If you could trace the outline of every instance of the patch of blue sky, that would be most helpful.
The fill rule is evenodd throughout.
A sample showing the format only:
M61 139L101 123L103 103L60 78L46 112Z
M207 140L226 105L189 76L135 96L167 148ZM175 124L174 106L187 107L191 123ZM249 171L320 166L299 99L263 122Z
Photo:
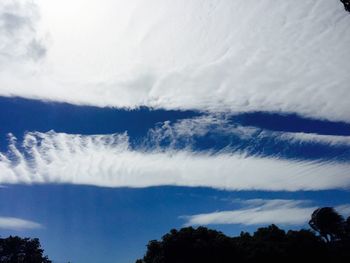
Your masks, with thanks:
M294 134L338 137L347 138L350 133L350 124L346 123L306 119L296 115L282 115L260 112L234 115L224 114L214 116L195 111L171 111L142 108L135 110L127 110L86 106L76 106L64 103L43 102L34 100L0 97L0 124L0 148L3 153L9 143L8 133L12 133L18 140L19 146L25 132L47 132L51 130L72 134L101 134L128 133L130 146L134 149L145 148L150 151L156 147L164 149L190 149L199 152L240 152L248 155L261 156L270 156L279 158L305 160L329 160L341 162L350 161L350 139L345 143L334 143L312 139L306 140L293 138Z
M222 191L206 188L172 187L154 187L137 189L127 188L107 188L71 185L34 185L30 186L14 185L0 189L0 216L14 216L38 222L44 226L40 229L31 229L23 231L1 230L1 235L18 234L24 236L35 236L41 239L45 249L52 259L65 261L80 262L111 262L116 259L120 262L132 262L144 253L145 246L149 240L159 238L172 228L180 228L187 222L180 216L202 213L240 209L243 201L252 200L306 200L315 206L337 206L349 202L349 193L345 191L307 191L289 192L279 191L275 192L265 191ZM254 231L257 226L231 225L218 225L209 226L231 235L236 235L242 231ZM307 227L307 223L295 226L288 226L288 228L296 228ZM95 249L87 254L86 251L93 242Z

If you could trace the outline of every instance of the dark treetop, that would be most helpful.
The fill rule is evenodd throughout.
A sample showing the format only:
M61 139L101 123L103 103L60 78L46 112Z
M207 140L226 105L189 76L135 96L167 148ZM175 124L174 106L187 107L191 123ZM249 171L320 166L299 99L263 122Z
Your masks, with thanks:
M173 229L168 234L164 235L160 241L153 240L148 243L146 253L143 259L136 260L136 263L204 263L263 262L294 262L302 260L306 260L310 262L350 262L350 217L346 220L332 208L328 207L324 207L316 210L313 214L309 223L313 230L284 231L275 225L271 225L267 227L258 228L254 234L243 232L237 237L229 237L220 232L203 227L199 227L196 229L189 227L178 230Z

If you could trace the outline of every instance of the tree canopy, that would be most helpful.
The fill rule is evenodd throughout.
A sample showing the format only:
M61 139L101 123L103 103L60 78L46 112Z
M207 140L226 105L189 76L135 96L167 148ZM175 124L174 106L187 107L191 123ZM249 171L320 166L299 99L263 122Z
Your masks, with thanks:
M321 237L322 237L328 242L340 239L345 235L345 222L343 217L335 211L335 209L331 207L324 207L315 210L311 216L311 221L310 219L309 224L312 229L319 233Z
M298 260L309 260L313 262L317 261L322 262L326 261L333 262L350 262L350 216L346 221L331 207L317 209L311 216L310 225L314 229L310 230L303 229L285 231L273 224L269 226L259 228L252 234L245 232L241 232L240 236L234 237L227 236L220 232L203 227L194 228L190 227L183 228L179 230L173 229L159 240L153 240L148 243L146 252L143 258L136 261L136 263L197 263L260 262L294 262Z
M344 5L344 9L349 12L350 12L350 0L340 0Z
M3 263L51 263L47 256L43 255L44 250L42 249L40 244L39 239L35 238L32 239L28 238L21 238L17 236L12 236L5 238L0 238L0 262Z

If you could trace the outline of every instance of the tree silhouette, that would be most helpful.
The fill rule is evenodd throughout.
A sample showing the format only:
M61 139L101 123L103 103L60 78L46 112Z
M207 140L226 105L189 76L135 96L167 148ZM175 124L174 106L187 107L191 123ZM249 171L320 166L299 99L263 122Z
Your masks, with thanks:
M350 215L345 222L345 237L349 242L350 240Z
M350 12L350 0L340 0L343 4L344 5L344 9L349 12Z
M191 227L185 228L178 230L171 230L169 234L164 235L160 241L154 240L150 241L147 246L147 251L143 259L138 259L135 263L210 263L257 262L261 261L276 262L293 262L307 259L320 261L327 258L325 251L324 242L310 230L290 231L286 232L275 225L260 228L252 235L243 231L240 236L231 238L220 232L202 227L195 229Z
M315 210L311 216L311 220L309 222L310 227L317 232L328 242L331 242L342 238L344 234L344 230L345 222L343 217L335 211L335 209L331 207L324 207Z
M148 243L146 254L142 259L138 259L135 263L231 263L238 262L242 263L265 262L294 262L298 261L321 262L350 262L350 242L348 232L350 228L350 217L345 221L333 208L325 207L315 210L310 221L310 225L315 231L302 229L285 231L274 225L259 228L252 234L245 232L241 232L240 236L234 237L229 237L220 232L202 227L195 228L189 227L178 230L173 229L159 240L153 240ZM316 235L316 231L320 234Z
M0 262L3 263L51 263L47 256L43 256L43 250L40 244L39 239L35 238L34 239L26 238L21 238L17 236L11 236L7 238L0 238Z
M230 254L235 253L231 243L231 239L220 232L202 227L195 229L191 227L185 228L178 231L174 229L167 234L163 236L161 241L156 241L154 240L150 241L147 247L147 253L141 262L150 263L159 263L163 262L172 263L180 263L207 262L228 263L230 258Z

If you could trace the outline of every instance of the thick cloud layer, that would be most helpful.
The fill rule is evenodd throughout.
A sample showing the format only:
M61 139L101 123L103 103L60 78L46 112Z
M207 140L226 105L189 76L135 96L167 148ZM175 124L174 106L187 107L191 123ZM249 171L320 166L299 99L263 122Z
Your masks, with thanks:
M350 42L350 17L339 0L241 0L147 1L136 0L126 1L98 0L82 1L58 1L36 0L41 16L38 32L47 32L52 42L43 61L29 67L21 66L2 70L0 77L0 95L10 96L14 95L84 104L133 108L143 105L156 108L175 109L192 109L216 111L267 111L292 112L309 117L350 122L348 83L350 79L350 54L348 46ZM20 48L12 34L2 36L4 41ZM1 52L9 52L12 61L17 59L12 48L1 47ZM7 24L12 24L11 19L6 18ZM20 33L16 37L28 34ZM26 24L30 22L20 20Z
M44 56L46 52L46 48L39 35L37 31L38 21L39 20L38 7L33 1L18 0L12 1L6 0L0 1L0 72L6 75L6 71L19 67L21 68L21 64L25 63L29 63L28 67L34 65L29 62L36 61Z
M12 137L9 152L0 154L0 183L6 184L25 183L63 183L82 184L113 187L143 187L165 185L190 186L199 186L235 190L285 190L289 191L306 190L339 189L350 188L349 163L311 161L282 160L274 158L249 157L243 154L222 152L214 154L209 152L199 153L189 150L174 150L170 149L162 150L132 149L127 134L101 135L74 135L53 132L45 133L27 133L21 146L16 143L16 138Z

